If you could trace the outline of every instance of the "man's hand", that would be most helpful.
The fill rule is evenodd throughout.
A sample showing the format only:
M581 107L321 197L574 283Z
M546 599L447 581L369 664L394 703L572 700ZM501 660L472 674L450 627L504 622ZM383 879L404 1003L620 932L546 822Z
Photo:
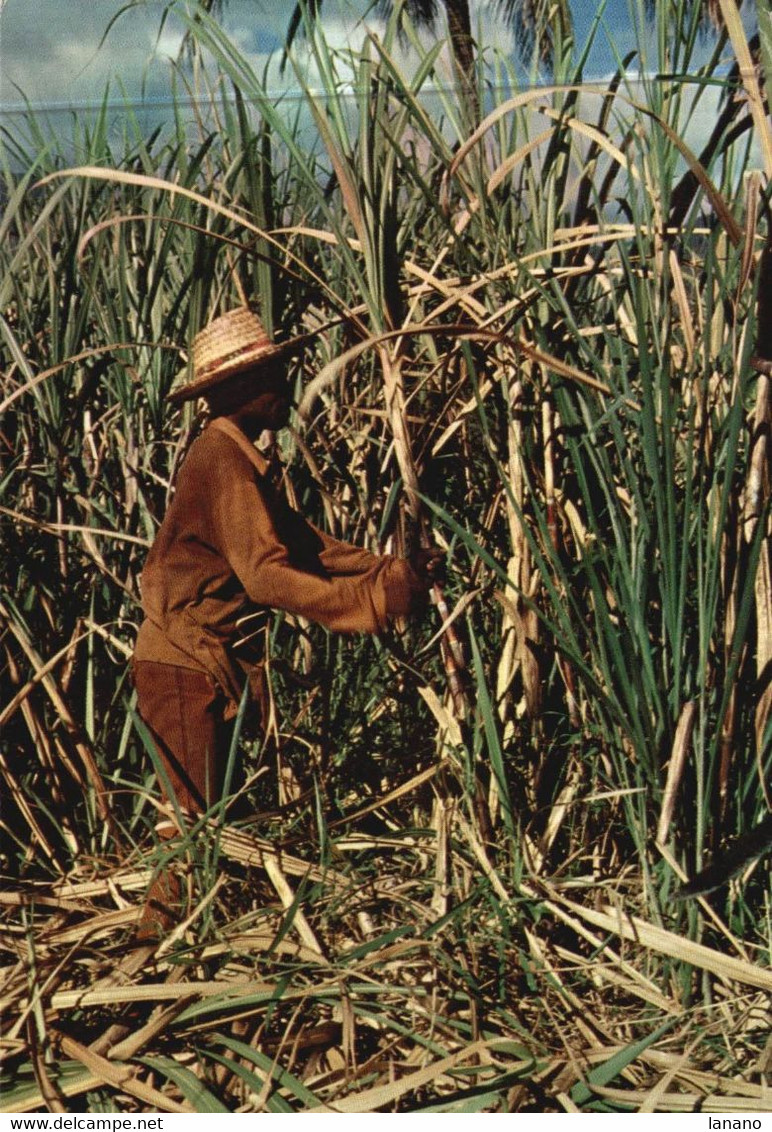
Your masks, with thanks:
M446 573L445 551L438 547L419 548L411 557L410 562L414 571L427 587L444 581Z

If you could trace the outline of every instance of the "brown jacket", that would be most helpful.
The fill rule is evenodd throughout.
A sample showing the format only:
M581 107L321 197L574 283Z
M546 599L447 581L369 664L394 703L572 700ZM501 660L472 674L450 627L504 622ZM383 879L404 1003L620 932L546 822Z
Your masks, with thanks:
M239 620L249 613L272 608L299 614L339 632L377 632L385 627L388 617L407 614L427 591L406 560L376 555L329 537L291 509L267 476L267 463L241 431L227 419L217 418L192 445L180 471L173 500L156 537L142 575L142 595L145 618L138 636L134 657L209 672L228 698L230 713L235 712L244 682L243 664L239 664Z

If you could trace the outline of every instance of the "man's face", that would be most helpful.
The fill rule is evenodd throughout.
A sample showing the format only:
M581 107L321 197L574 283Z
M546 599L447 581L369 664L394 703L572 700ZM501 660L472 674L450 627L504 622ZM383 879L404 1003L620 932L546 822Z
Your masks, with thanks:
M285 373L271 375L268 379L263 378L257 385L259 391L237 409L234 415L238 417L241 428L250 435L257 435L265 429L275 431L286 426L289 421L292 398L291 388Z
M229 416L251 438L256 439L263 430L275 431L288 425L293 393L284 366L276 366L269 369L261 368L255 371L248 371L231 380L221 392L210 397L210 407L213 415Z

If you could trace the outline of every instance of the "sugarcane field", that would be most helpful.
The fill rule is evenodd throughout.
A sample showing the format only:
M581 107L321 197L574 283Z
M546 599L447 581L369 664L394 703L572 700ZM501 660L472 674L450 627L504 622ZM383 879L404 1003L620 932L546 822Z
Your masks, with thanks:
M90 6L6 0L0 16L0 710L0 1114L719 1114L738 1122L772 1111L772 305L772 12L766 0L436 0L307 0L281 7L241 0L99 1Z

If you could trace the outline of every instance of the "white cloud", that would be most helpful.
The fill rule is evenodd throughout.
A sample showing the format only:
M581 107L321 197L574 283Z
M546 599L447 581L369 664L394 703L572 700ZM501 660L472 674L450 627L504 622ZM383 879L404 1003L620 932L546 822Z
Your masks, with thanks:
M101 100L108 82L116 95L121 82L130 94L138 93L155 51L159 27L159 11L152 9L130 9L115 22L104 43L101 43L110 22L120 8L114 0L92 0L87 4L63 3L59 0L6 0L0 16L0 47L2 63L0 70L0 104L19 102L19 90L35 106L72 105ZM175 33L169 30L164 36L162 53L167 54L175 39Z
M169 17L161 30L161 17L167 5L161 0L126 8L125 0L90 0L87 4L66 0L5 0L0 17L0 105L19 104L15 83L35 106L99 104L109 83L113 99L120 101L122 87L130 99L145 95L162 101L169 94L171 65L178 57L184 27ZM230 37L252 67L259 81L265 76L269 90L278 94L297 90L298 82L291 65L280 75L281 50L294 0L279 4L274 0L228 0L223 18ZM342 83L352 80L344 61L349 52L358 55L369 33L383 40L386 27L368 0L323 0L323 26L328 49L340 53L339 76ZM510 57L513 49L513 31L495 13L494 0L471 0L472 26L481 43ZM688 129L687 139L696 149L715 118L717 93L706 92ZM311 45L302 36L297 39L292 54L306 84L313 90L323 85ZM394 61L408 75L415 66L415 58L403 40L393 44ZM447 50L436 64L440 85L451 86L454 77ZM434 32L421 33L427 46L444 34L444 16ZM609 11L618 17L625 0L609 0ZM110 20L114 21L103 43Z
M116 94L121 82L130 95L138 94L149 66L154 90L168 81L162 60L176 58L182 34L181 24L169 17L158 40L166 0L160 0L129 6L121 0L89 0L81 4L70 0L5 0L0 17L0 105L19 102L15 83L35 106L100 101L108 81ZM261 74L270 57L279 57L295 0L227 0L222 20L234 42ZM334 50L359 52L369 32L383 38L385 26L371 0L324 0L322 18L327 44ZM494 45L504 54L512 53L512 30L494 14L494 0L471 0L472 29L483 45ZM309 48L301 36L296 40L295 55L302 65L313 69ZM441 6L436 31L422 33L428 44L445 34L445 21ZM406 69L412 65L410 53L402 42L394 49L398 60ZM276 66L271 67L271 80L284 88L291 77L280 81ZM100 40L113 20L104 44ZM625 0L612 0L614 6Z

